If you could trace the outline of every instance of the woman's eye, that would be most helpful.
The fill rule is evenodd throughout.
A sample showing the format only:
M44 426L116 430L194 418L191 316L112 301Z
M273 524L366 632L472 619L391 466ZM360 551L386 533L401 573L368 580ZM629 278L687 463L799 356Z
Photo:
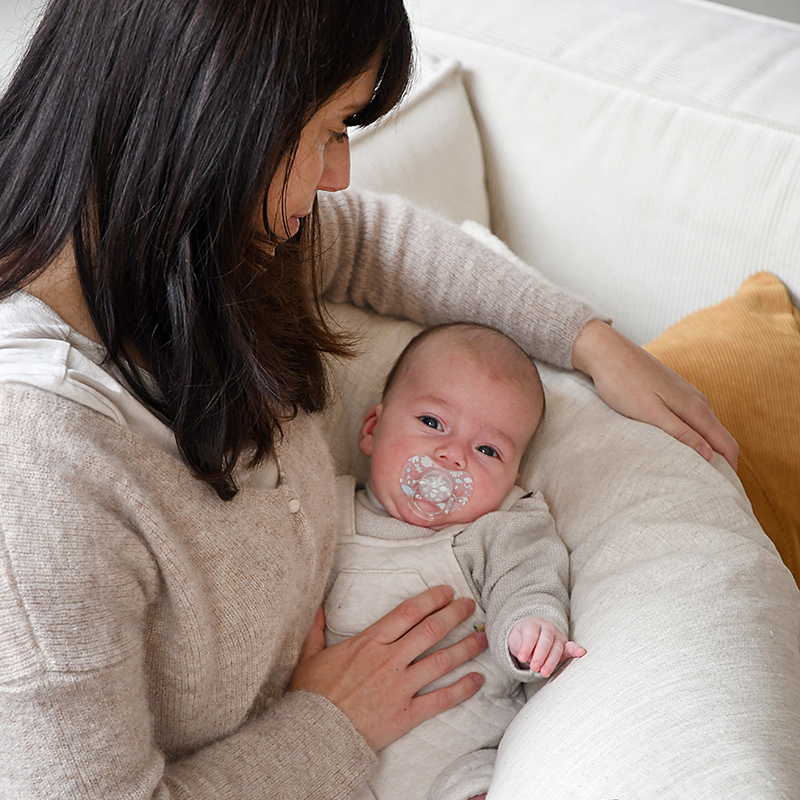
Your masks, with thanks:
M499 457L499 453L492 447L488 445L482 445L475 448L480 452L489 457L494 458Z
M344 143L349 141L349 135L347 129L343 131L331 131L330 137L330 141L340 144Z
M425 415L419 418L422 423L427 426L439 431L443 430L443 427L439 420L434 417Z

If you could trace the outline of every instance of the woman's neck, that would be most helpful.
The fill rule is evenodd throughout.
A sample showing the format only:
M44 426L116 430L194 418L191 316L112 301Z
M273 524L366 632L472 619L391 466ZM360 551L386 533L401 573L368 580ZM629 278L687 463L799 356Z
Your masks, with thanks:
M100 343L100 337L92 321L81 287L72 246L68 244L45 269L41 274L22 287L26 291L48 305L72 328L93 341Z

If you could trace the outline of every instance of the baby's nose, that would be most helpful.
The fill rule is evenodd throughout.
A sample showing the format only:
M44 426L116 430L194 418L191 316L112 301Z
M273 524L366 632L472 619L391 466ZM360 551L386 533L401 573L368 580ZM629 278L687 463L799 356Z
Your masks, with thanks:
M454 443L441 446L435 454L436 461L440 464L452 470L463 470L466 466L466 455L463 448Z

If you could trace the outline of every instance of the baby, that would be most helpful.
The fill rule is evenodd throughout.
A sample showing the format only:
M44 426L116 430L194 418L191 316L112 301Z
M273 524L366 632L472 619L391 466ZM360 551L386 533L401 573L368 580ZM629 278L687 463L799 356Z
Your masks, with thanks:
M403 600L439 583L453 586L457 595L474 597L476 613L436 647L442 647L485 625L490 650L443 680L441 686L473 670L485 674L482 691L460 705L422 724L380 753L377 771L361 798L394 799L466 800L487 791L499 738L524 701L521 683L549 677L561 662L584 655L586 650L567 638L568 556L541 494L531 495L515 485L523 456L544 414L544 391L535 365L514 342L493 329L471 324L455 324L428 329L410 342L389 373L381 402L366 413L359 445L372 462L367 487L356 492L353 478L340 478L340 513L342 530L331 586L326 599L326 641L330 645L365 628Z

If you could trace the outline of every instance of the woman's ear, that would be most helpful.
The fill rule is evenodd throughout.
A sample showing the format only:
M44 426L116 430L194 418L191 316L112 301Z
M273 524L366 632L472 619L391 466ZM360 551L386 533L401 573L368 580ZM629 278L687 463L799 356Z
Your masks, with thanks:
M360 435L359 444L361 451L368 456L372 455L373 448L374 430L378 422L383 409L383 404L378 404L370 409L365 416Z

